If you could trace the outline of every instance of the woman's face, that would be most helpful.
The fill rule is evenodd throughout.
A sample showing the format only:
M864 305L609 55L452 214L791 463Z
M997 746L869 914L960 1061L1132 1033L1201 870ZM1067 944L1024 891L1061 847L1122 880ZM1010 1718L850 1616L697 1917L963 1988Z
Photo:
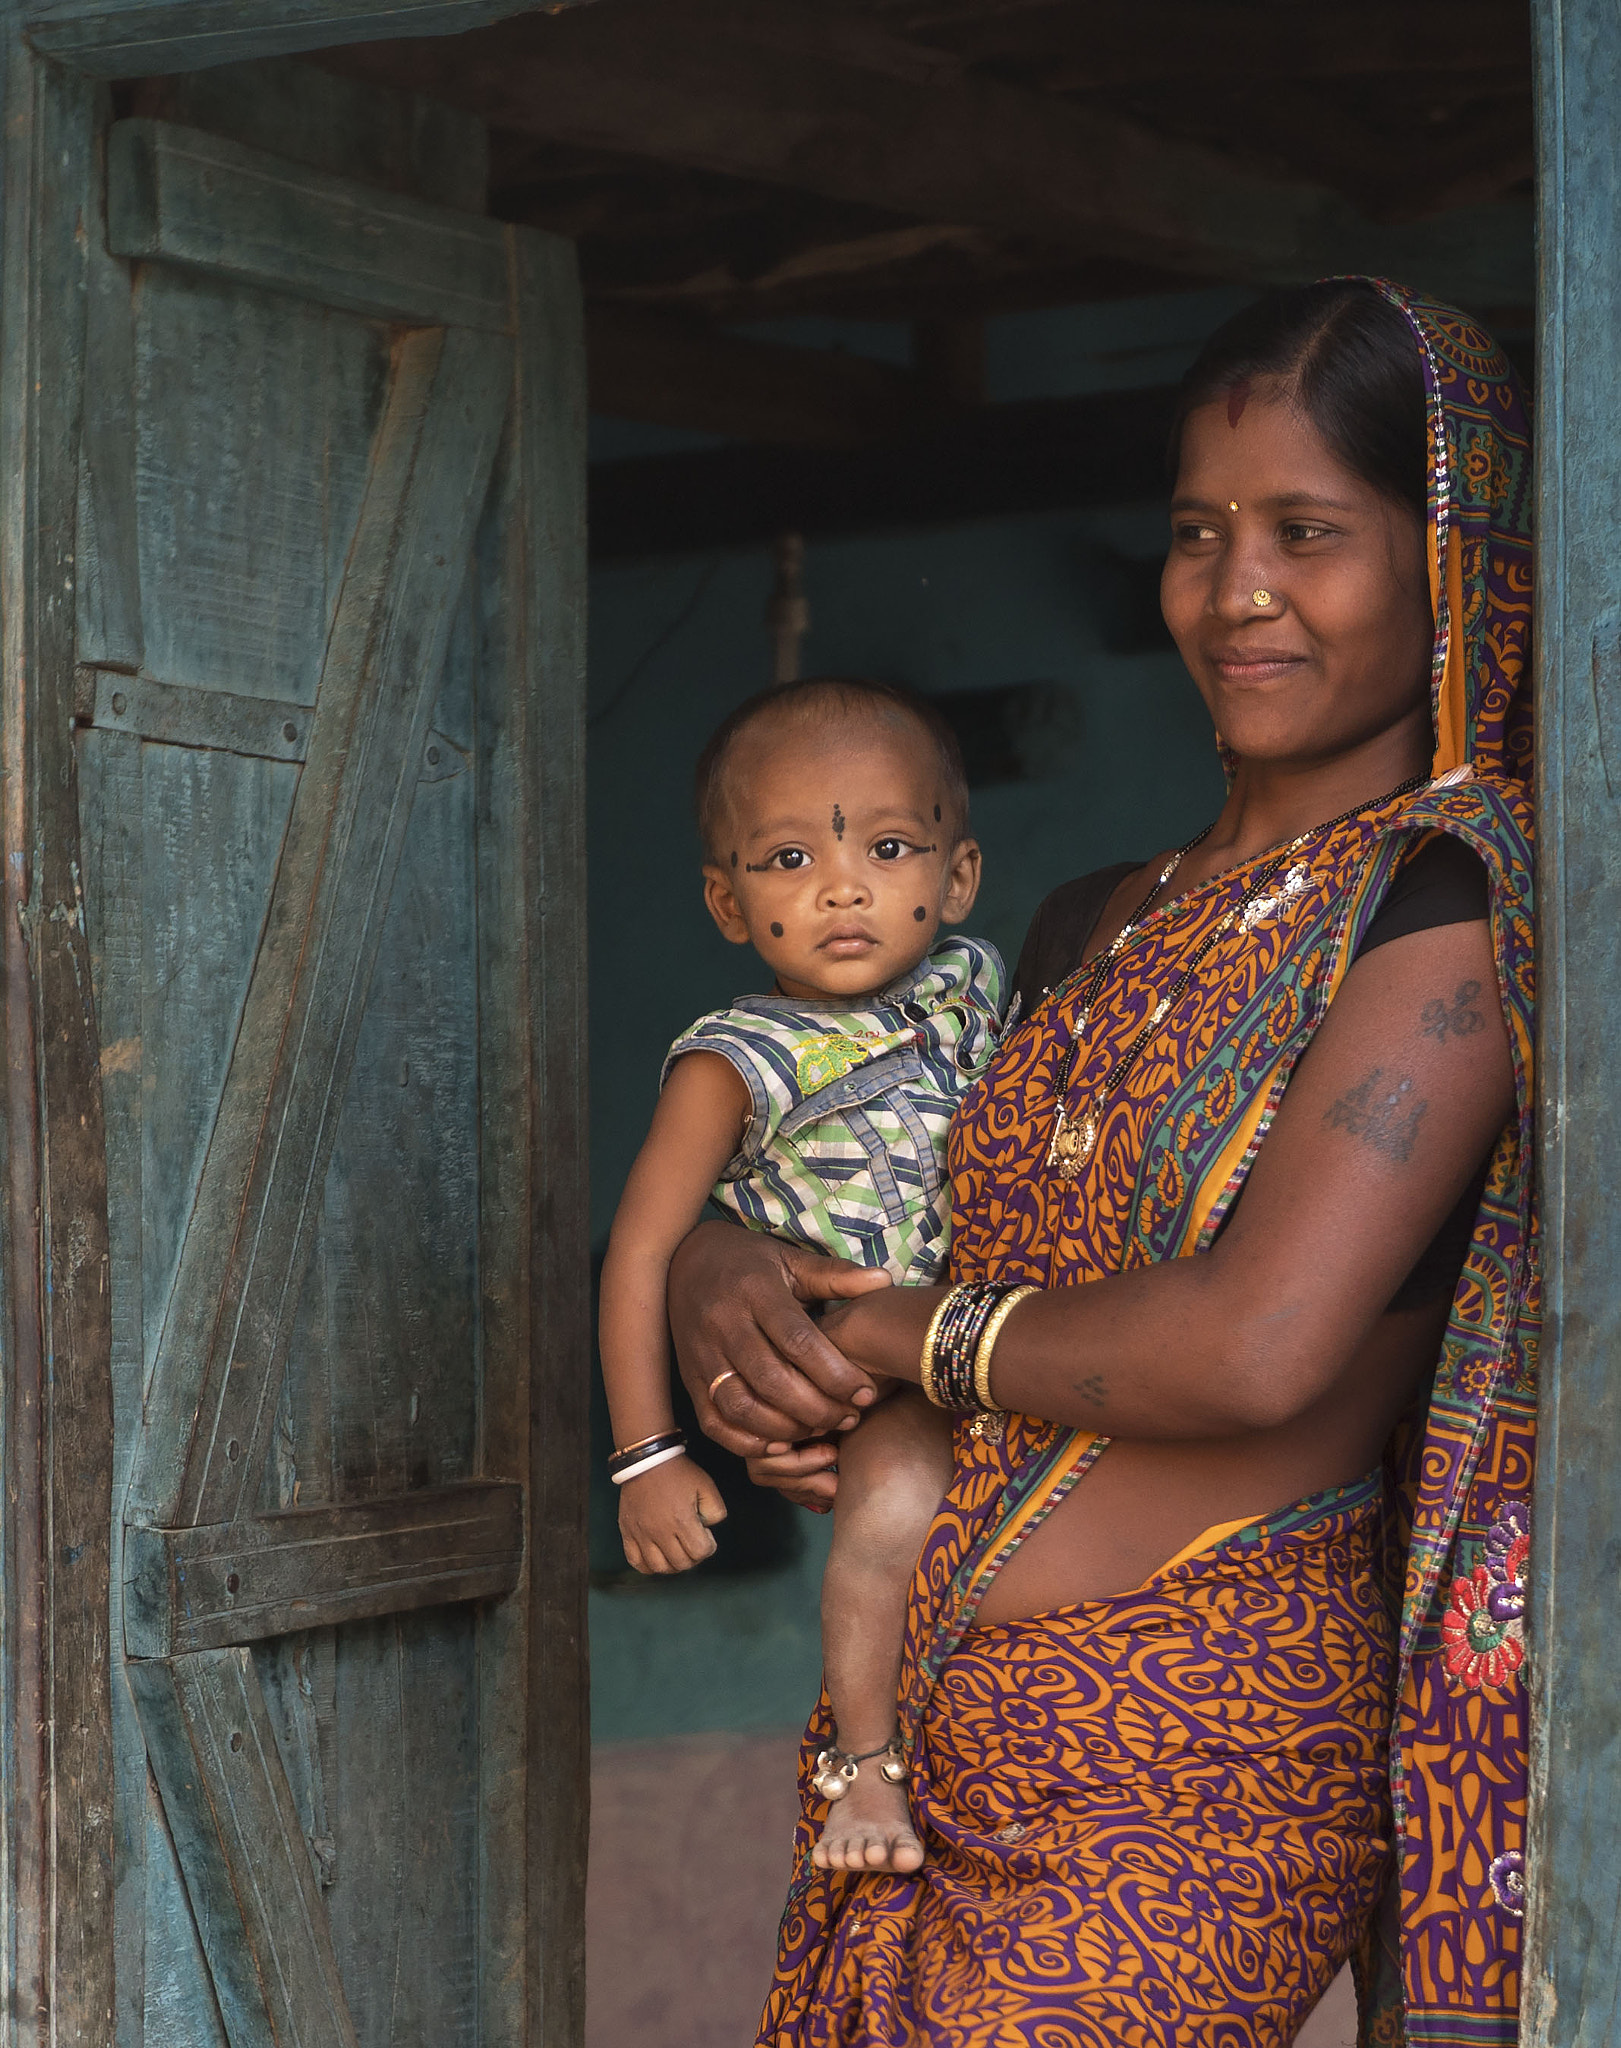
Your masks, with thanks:
M1226 744L1241 758L1307 764L1331 759L1406 723L1427 757L1432 626L1423 523L1344 468L1312 425L1273 382L1256 385L1198 409L1186 420L1172 510L1172 542L1162 578L1162 605L1167 624Z

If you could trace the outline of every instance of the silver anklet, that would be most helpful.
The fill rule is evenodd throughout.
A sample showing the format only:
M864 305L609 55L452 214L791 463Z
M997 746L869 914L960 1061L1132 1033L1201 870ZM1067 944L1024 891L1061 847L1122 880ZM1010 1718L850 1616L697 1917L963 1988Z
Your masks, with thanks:
M891 1784L902 1784L908 1779L909 1771L903 1757L900 1737L897 1732L886 1744L871 1752L857 1754L830 1747L818 1752L813 1785L818 1794L830 1802L836 1802L844 1797L858 1776L860 1765L881 1756L885 1760L880 1767L881 1775Z

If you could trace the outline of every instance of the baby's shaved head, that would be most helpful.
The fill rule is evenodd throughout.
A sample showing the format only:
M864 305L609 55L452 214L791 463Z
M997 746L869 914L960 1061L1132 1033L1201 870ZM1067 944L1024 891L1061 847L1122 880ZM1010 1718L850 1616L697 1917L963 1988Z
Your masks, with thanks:
M942 824L951 844L966 836L969 818L968 787L959 745L947 721L930 700L897 686L867 679L827 677L803 680L761 691L734 710L707 742L696 767L695 792L698 826L706 857L719 865L725 858L721 845L730 812L728 765L743 734L778 726L784 741L791 746L796 730L822 741L839 722L917 727L921 744L937 758Z

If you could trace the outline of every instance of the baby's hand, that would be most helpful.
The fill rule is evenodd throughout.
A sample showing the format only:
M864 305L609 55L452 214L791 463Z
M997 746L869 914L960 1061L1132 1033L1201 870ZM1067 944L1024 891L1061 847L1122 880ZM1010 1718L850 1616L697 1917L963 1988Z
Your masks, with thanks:
M725 1519L727 1510L710 1476L689 1457L682 1456L626 1482L620 1489L619 1523L627 1562L640 1573L666 1575L688 1570L714 1553L717 1546L709 1528Z

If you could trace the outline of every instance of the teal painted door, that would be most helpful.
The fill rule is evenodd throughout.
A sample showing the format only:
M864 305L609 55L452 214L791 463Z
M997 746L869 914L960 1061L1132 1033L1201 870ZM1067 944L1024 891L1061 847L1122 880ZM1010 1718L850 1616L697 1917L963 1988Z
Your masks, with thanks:
M475 125L284 67L174 80L133 111L30 59L38 160L71 188L38 233L36 296L45 382L77 385L61 437L38 443L73 525L71 607L41 639L32 686L41 762L58 712L73 737L43 776L34 837L42 874L57 875L70 928L53 958L88 973L94 1010L40 970L39 1056L68 1103L74 1047L100 1069L100 1157L46 1119L43 1169L52 1229L107 1294L113 2007L118 2048L462 2048L571 2040L577 2029L583 1829L583 1285L579 1052L580 359L572 251L466 210L483 159Z

